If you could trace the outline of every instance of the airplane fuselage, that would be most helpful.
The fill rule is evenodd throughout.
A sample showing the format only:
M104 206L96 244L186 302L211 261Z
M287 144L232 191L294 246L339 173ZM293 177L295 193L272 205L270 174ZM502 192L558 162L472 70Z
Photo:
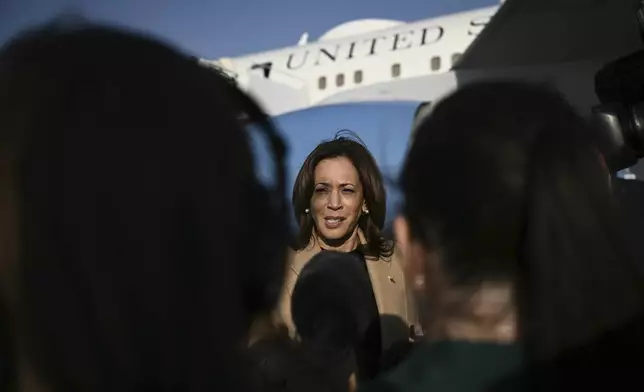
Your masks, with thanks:
M410 23L401 23L391 27L352 35L349 29L338 37L323 37L317 42L233 58L220 59L216 62L235 78L241 87L252 93L261 101L269 99L265 90L275 86L294 93L292 97L293 105L285 105L292 110L315 105L338 93L379 83L447 72L499 8L494 6ZM367 20L350 23L374 23ZM335 29L342 29L343 24Z

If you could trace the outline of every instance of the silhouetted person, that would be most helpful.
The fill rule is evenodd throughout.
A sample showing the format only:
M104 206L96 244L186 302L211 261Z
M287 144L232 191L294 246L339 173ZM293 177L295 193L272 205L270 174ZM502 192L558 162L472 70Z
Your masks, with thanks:
M373 331L378 329L380 322L371 287L362 256L356 252L323 251L315 255L300 272L293 291L291 306L291 311L299 339L294 341L284 334L281 338L265 339L253 345L251 349L258 363L266 391L347 391L351 377L360 381L371 379L380 371L379 345L373 345Z
M644 353L642 322L644 283L617 216L605 166L588 125L557 92L535 86L511 82L483 82L466 86L436 105L428 118L420 125L403 167L400 183L404 196L402 211L394 225L398 244L404 255L407 276L416 293L428 340L404 363L366 391L427 391L554 390L576 390L592 385L620 386L639 378L639 359Z
M18 371L14 387L22 391L244 391L245 366L239 348L243 346L250 323L256 314L272 309L280 292L288 237L284 190L284 144L257 105L216 72L205 68L178 51L151 38L98 25L48 26L27 32L10 41L0 52L0 269L4 301L8 304ZM262 184L256 174L246 124L268 140L275 166L274 184Z
M371 289L371 285L362 256L359 252L345 252L323 251L314 256L301 271L294 288L291 305L291 311L296 329L303 344L311 350L333 352L337 358L336 367L343 362L350 371L346 376L357 371L358 379L371 379L380 371L380 360L379 345L373 343L374 337L370 336L379 329L379 317Z

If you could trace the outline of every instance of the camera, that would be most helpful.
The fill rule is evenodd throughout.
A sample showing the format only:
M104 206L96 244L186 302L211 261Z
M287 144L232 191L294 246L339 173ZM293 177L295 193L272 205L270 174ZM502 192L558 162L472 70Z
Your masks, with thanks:
M592 109L593 117L600 129L599 141L600 147L608 165L612 170L617 171L633 166L644 156L644 50L639 50L609 63L603 66L595 75L595 91L600 103ZM636 14L642 40L644 41L644 1L641 1Z
M601 131L599 137L600 147L610 169L617 171L635 165L639 158L644 157L644 51L638 51L607 64L598 71L595 76L595 92L601 103L592 109L594 118Z

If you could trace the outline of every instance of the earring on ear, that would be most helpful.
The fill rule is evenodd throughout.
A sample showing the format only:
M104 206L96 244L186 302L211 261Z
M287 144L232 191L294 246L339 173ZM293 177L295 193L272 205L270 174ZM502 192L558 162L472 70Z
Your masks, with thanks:
M362 209L365 214L369 214L369 210L365 207L367 206L363 206L363 207Z
M310 212L309 208L306 208L304 212L306 213L304 214L308 214Z
M419 274L414 277L413 284L415 289L418 290L424 290L425 288L425 278L424 276Z

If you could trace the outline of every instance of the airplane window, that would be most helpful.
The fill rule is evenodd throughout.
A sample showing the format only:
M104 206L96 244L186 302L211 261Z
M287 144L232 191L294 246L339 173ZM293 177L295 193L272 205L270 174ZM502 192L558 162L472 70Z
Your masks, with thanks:
M462 54L460 53L454 53L452 56L452 65L454 65L460 58Z
M431 58L431 70L434 71L438 71L441 67L441 58L437 56Z
M397 64L393 64L392 67L391 71L392 73L392 77L399 77L401 73L401 67L399 63L395 63Z
M336 84L339 88L340 87L344 85L344 74L339 74L337 75L336 76Z
M319 78L318 82L318 86L320 90L324 90L326 87L326 77L323 76Z
M354 83L359 84L362 82L363 78L363 72L360 70L358 70L354 72Z

